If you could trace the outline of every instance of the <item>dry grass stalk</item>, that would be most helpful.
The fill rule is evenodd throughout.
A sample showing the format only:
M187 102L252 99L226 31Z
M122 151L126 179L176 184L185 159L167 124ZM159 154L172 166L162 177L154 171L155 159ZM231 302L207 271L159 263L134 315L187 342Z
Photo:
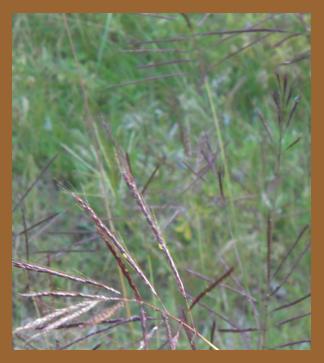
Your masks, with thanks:
M57 158L58 154L56 154L50 159L42 169L39 174L35 179L25 191L23 194L15 204L13 208L12 212L14 212L31 191L41 178L43 174L47 171L50 166L55 160Z
M114 319L105 319L100 322L97 323L97 325L105 325L107 324L111 326L116 325L120 325L124 322L126 323L125 321L129 321L129 319L121 318L118 318ZM62 329L68 329L72 328L73 329L81 327L79 328L89 327L83 324L85 323L81 321L77 321L71 323L62 325L56 329L64 330ZM131 321L138 321L140 322L141 317L136 315L135 318L133 315L132 318L133 320Z
M81 207L90 217L94 222L96 226L97 231L100 236L114 255L117 260L121 259L111 250L115 247L125 259L149 288L154 295L157 296L157 294L154 288L145 275L130 255L118 240L114 234L102 221L96 214L89 204L73 192L72 195ZM128 274L126 272L125 276Z
M210 337L210 342L213 343L214 341L215 335L216 325L216 321L214 318L212 324L211 328Z
M184 324L183 327L184 329L188 340L191 348L192 350L196 350L196 346L194 340L194 336L191 330L189 330ZM187 324L189 324L188 323L185 311L184 309L181 309L181 315L180 315L183 321Z
M288 308L297 304L298 304L298 303L303 301L311 296L311 293L310 293L306 294L306 295L291 302L280 306L272 310L271 312L273 312L287 308Z
M272 247L273 225L271 213L269 213L267 220L267 251L266 270L266 275L267 289L267 293L269 293L271 286L270 288L271 278L271 267Z
M76 318L77 318L84 314L96 306L100 301L101 300L96 300L98 301L93 301L80 303L86 305L82 307L71 306L75 309L72 311L77 310L71 314L69 310L69 314L62 317L51 324L50 324L43 329L40 333L34 334L34 335L30 337L29 341L49 332L52 330L57 328ZM81 304L76 304L79 305Z
M287 146L286 150L289 150L290 149L298 143L302 138L303 137L297 137L292 143Z
M172 348L174 350L176 350L177 345L179 337L180 331L179 329L174 336L173 336L171 340Z
M62 309L58 309L51 313L44 316L24 325L24 326L19 327L14 330L14 334L18 333L25 330L35 329L45 325L54 319L62 316L63 315L70 313L83 308L89 306L89 305L91 301L87 301L85 302L79 303ZM97 300L96 303L98 302Z
M165 324L168 340L169 345L171 350L175 350L175 347L173 343L173 339L170 324L169 326L168 316L164 313L166 312L162 312L162 317Z
M272 132L268 123L264 116L260 110L257 110L257 113L260 120L261 121L264 128L268 136L271 143L275 142L274 141Z
M165 309L161 309L158 307L149 303L143 301L138 301L138 299L134 299L120 298L124 302L133 302L139 304L144 305L162 314L163 320L170 318L182 326L189 331L190 331L197 336L214 350L220 350L201 334L197 330L181 319L175 316L170 313ZM34 328L37 328L43 325L47 322L58 316L61 316L67 312L73 310L78 305L75 305L68 308L62 309L50 314L44 323L44 319L40 324L36 324L36 321L32 322L32 324L38 325ZM126 321L135 321L143 318L139 317L136 317ZM91 301L87 301L87 302L79 304L78 307L84 306ZM66 346L59 349L64 349L70 345L70 344ZM170 339L172 339L172 334L170 334ZM60 327L66 326L62 324ZM97 300L99 302L103 300ZM28 325L28 330L30 327ZM107 330L102 330L105 331Z
M292 266L287 274L279 284L271 291L270 296L272 296L276 294L282 287L287 281L296 268L303 257L306 253L310 247L310 242L309 242L298 256L292 265Z
M118 301L122 299L123 298L115 297L110 297L102 295L98 295L86 294L77 292L63 291L44 291L40 292L21 293L20 296L33 298L34 297L49 297L47 296L54 297L79 297L83 298L99 300L106 301Z
M44 267L28 263L13 261L13 265L18 268L31 271L42 273L46 273L52 275L79 282L83 284L87 284L99 287L115 293L120 295L120 292L104 284L103 284L91 279L80 277L75 276L71 275L51 269Z
M148 333L146 339L147 337L147 343L150 340L158 329L158 326L154 326ZM145 346L145 343L143 339L140 343L138 350L143 350Z
M309 228L309 225L305 225L301 230L298 235L296 239L292 245L290 247L282 259L275 271L272 275L272 278L275 278L288 258L299 242L302 238L305 233Z
M16 234L17 235L21 235L31 231L32 230L40 225L41 225L53 219L61 214L62 213L55 213L53 214L48 216L37 222L30 226L26 227L24 225L24 229Z
M83 323L84 326L91 325L96 325L102 322L103 321L108 319L116 313L124 304L124 302L119 302L113 306L106 309L95 315L95 316Z
M142 189L141 194L144 195L148 187L152 181L154 177L160 168L162 164L160 162L159 165L158 163L153 171Z
M153 214L150 210L145 201L142 195L138 189L134 178L123 154L121 150L117 146L116 150L117 158L120 170L125 181L127 185L138 205L140 209L144 215L147 222L150 227L154 237L156 240L160 249L161 249L165 256L175 277L176 282L179 290L182 295L186 300L186 294L185 290L184 285L181 279L176 266L172 257L168 249L164 238L161 232L157 222Z
M147 44L158 44L174 42L191 41L193 37L197 38L201 37L210 36L219 36L235 34L254 33L289 33L289 31L283 29L275 28L249 28L245 29L239 29L227 30L213 31L207 32L193 33L189 36L180 36L172 38L154 39L150 40L138 41L131 42L135 46L139 46Z
M277 323L276 326L279 327L287 323L289 323L311 315L311 312L307 312L307 313L297 315L297 316L292 317L288 319L283 320Z
M260 330L257 328L243 328L241 329L218 329L218 332L223 333L240 333L238 334L242 333L251 332L256 332Z
M259 37L248 43L247 43L238 49L233 52L230 53L225 57L215 64L212 64L209 68L211 69L212 67L219 66L226 61L234 56L251 47L269 37L272 34L270 33L264 35Z
M205 289L199 294L194 298L190 306L190 310L199 302L202 297L203 297L213 289L232 273L234 269L232 266L228 271L225 272L222 276L218 278L213 282Z
M119 326L131 323L137 321L141 319L137 316L131 316L130 318L126 319L117 319L109 326L102 329L100 329L80 337L64 345L59 347L58 350L65 350L73 345L74 345L89 338L112 330Z
M110 251L113 255L117 262L131 289L133 290L136 300L140 306L141 325L143 333L143 341L146 348L146 316L145 311L143 305L143 300L139 291L136 285L133 281L129 273L129 272L121 258L118 254L116 250L117 249L125 259L137 273L140 277L150 289L152 293L156 296L158 296L154 288L144 274L130 255L121 244L116 237L112 231L107 228L101 220L96 214L87 202L86 202L74 193L71 193L75 199L79 204L87 213L94 222L98 233L103 240Z
M311 345L311 340L309 339L303 339L305 340L293 341L283 344L273 347L267 349L278 349L285 348L289 346L299 345L302 344L306 344L306 343Z

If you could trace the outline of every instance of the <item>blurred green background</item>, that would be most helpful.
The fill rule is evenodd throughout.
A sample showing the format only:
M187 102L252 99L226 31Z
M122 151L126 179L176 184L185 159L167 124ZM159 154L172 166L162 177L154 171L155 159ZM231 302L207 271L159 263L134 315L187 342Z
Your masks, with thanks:
M164 303L175 315L180 307L175 283L166 262L154 242L149 229L121 177L115 161L113 147L102 124L108 124L117 143L128 153L133 172L140 190L145 187L145 199L155 213L188 292L194 296L208 285L196 272L212 280L223 273L227 266L235 266L234 278L224 281L225 286L217 287L201 301L208 307L195 306L193 316L198 330L209 339L213 319L216 323L214 343L222 349L260 349L260 330L241 334L221 331L232 328L257 328L263 320L267 253L267 215L272 214L272 238L271 273L276 270L303 228L310 223L310 131L311 123L310 16L306 14L18 14L13 17L13 135L13 204L17 203L34 180L38 182L13 212L13 258L93 278L120 289L122 282L113 259L95 233L95 228L67 193L56 187L59 180L86 198L103 220L112 220L116 230L130 252L155 284ZM310 255L308 251L299 259L308 241L308 229L271 281L271 288L284 284L269 300L268 311L310 293ZM14 269L13 323L16 327L57 306L57 302L49 298L42 302L28 301L18 296L19 292L49 290L77 290L75 283ZM269 314L264 347L272 348L288 343L310 339L310 316L297 318L310 310L310 298L300 303ZM139 323L111 330L108 338L98 335L79 344L78 349L89 349L99 342L102 349L134 349L141 334ZM291 92L289 107L283 110L283 125L287 125L292 107L300 100L285 132L281 132L274 92ZM58 332L34 344L39 348L52 349L56 342L72 340L81 332L70 330ZM182 330L178 342L178 349L191 349ZM153 338L151 348L156 350L164 341L162 332ZM55 213L59 215L31 229L26 236L22 231ZM309 349L308 342L289 346L282 349ZM147 301L154 301L144 285L137 281ZM220 34L210 32L236 29L255 31ZM57 157L45 173L40 173L48 161L57 153ZM256 300L252 303L234 289L247 292ZM15 338L15 349L22 349L24 342ZM206 349L206 344L197 340L198 349ZM135 314L137 307L129 306L130 312ZM298 319L280 324L293 316Z

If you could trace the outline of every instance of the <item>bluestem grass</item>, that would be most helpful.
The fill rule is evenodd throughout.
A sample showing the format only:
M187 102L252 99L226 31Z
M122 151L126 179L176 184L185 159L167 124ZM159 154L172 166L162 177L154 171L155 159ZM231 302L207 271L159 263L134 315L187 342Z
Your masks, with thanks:
M116 313L124 304L124 302L118 302L118 303L114 305L111 307L106 308L105 310L101 311L97 314L83 323L83 326L92 325L96 325L102 322L103 321L108 319Z
M145 275L130 255L118 240L114 233L107 227L97 215L87 202L80 197L74 193L71 194L74 198L82 208L90 217L94 222L96 226L97 231L100 236L104 241L110 250L112 249L112 246L118 250L123 257L130 265L149 288L154 295L157 295L156 291Z
M38 337L54 329L59 327L64 324L65 324L78 317L79 317L95 307L100 301L101 300L93 300L85 302L66 308L66 312L64 312L64 315L57 320L44 327L39 333L32 335L29 339L29 341Z
M33 264L15 261L13 261L13 265L18 268L19 268L40 273L45 273L74 281L84 284L88 284L103 288L109 291L113 292L117 294L120 294L120 292L104 284L88 278L85 278L68 274L51 269L41 266Z
M66 319L66 315L71 313L75 313L75 311L80 312L80 309L86 308L90 307L91 308L95 306L100 300L87 300L87 301L66 307L67 308L58 309L53 312L33 321L15 329L14 332L15 334L25 330L35 329L41 327L42 327L56 318L61 318L59 319L61 322L62 315ZM56 323L56 327L61 325ZM66 322L65 320L62 324ZM50 330L52 329L47 329Z
M164 254L167 260L172 271L179 290L183 297L186 299L186 295L185 288L173 259L169 251L165 240L160 229L156 220L152 212L147 205L142 195L138 189L134 178L125 157L122 152L120 148L116 148L116 153L121 173L128 187L137 203L145 218L159 247Z

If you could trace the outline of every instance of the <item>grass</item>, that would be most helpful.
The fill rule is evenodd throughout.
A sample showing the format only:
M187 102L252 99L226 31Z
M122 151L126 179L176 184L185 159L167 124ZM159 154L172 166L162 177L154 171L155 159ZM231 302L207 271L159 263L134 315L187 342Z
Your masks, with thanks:
M310 349L310 76L310 17L305 14L16 14L13 20L13 257L13 340L15 349L300 349Z

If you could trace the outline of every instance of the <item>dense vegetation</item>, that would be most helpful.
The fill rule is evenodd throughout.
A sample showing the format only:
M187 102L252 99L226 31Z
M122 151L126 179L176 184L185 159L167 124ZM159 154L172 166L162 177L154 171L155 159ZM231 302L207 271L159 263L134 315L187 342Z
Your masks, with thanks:
M16 14L13 19L13 296L14 349L248 349L310 349L310 168L310 17L306 14ZM120 295L107 290L108 286L120 291ZM107 287L94 286L92 280L102 283Z

